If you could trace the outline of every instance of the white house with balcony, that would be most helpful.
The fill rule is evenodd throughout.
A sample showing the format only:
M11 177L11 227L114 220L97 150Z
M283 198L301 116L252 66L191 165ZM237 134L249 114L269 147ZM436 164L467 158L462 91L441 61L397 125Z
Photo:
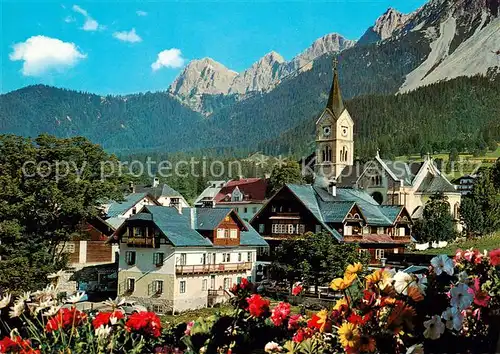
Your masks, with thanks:
M121 257L119 262L118 283L118 295L134 300L160 313L176 312L209 306L228 299L231 295L227 290L244 278L251 280L255 278L257 249L261 247L267 247L267 243L247 222L242 220L233 209L213 208L185 208L181 209L159 206L145 206L140 212L128 218L115 233L113 241L119 244Z

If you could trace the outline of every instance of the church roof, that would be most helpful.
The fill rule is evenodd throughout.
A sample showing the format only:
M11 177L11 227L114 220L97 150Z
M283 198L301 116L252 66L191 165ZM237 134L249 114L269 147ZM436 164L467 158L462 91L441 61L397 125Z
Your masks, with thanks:
M440 192L447 193L458 193L458 192L451 183L447 180L440 174L434 175L432 173L428 173L427 175L419 186L417 190L418 193L432 194Z
M326 108L330 110L334 114L335 118L339 118L345 108L344 106L340 89L339 79L338 75L337 64L338 63L334 62L334 70L332 86L330 92Z

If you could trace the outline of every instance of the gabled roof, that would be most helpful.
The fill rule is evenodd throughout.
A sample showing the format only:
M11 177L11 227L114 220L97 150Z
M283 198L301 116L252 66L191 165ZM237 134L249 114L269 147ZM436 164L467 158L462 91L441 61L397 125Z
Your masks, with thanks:
M233 209L227 208L194 208L195 226L196 230L214 230L229 214L233 214L240 225L244 228L246 227L245 224L238 214L233 211Z
M144 210L151 213L153 222L174 246L179 247L186 247L190 246L194 247L201 246L211 246L212 244L209 240L205 238L194 229L191 226L190 213L189 208L183 208L187 212L184 214L180 214L176 208L159 206L145 206Z
M148 193L154 197L156 198L163 197L178 197L183 198L182 194L177 191L171 187L167 184L161 184L155 187L151 186L137 186L136 188L136 192L143 193Z
M223 203L226 196L231 195L237 187L244 197L242 202L248 202L255 201L260 202L264 201L267 189L267 180L260 178L243 178L245 179L233 180L229 181L224 187L222 187L215 197L216 203Z
M269 245L268 244L251 225L246 221L244 221L244 225L246 226L247 230L248 231L241 231L240 236L240 245L249 246L257 246L266 247Z
M403 206L389 205L381 205L380 208L381 212L394 224L396 222L397 218L403 209L404 208Z
M120 202L113 202L110 204L106 214L108 218L116 217L124 213L130 209L135 205L141 200L148 197L148 193L144 192L142 193L133 193L129 194L124 197L124 201Z
M353 202L348 201L342 202L327 203L322 201L319 202L320 207L323 217L324 221L328 223L342 223L347 216L350 211L356 204Z
M449 181L440 174L435 175L429 172L428 173L420 184L417 190L418 193L433 194L440 192L447 193L459 193Z
M401 161L382 160L387 168L392 172L392 174L398 178L398 180L403 180L404 185L408 186L412 185L412 182L416 174L413 173L408 163Z

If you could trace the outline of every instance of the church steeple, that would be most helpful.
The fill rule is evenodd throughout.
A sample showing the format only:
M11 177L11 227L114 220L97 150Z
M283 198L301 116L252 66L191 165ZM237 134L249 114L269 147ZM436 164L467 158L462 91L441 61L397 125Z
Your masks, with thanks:
M333 67L334 71L333 76L333 80L329 96L327 107L334 114L336 118L339 118L345 108L343 103L338 76L338 72L337 68L338 64L338 61L336 57L334 57L333 62Z

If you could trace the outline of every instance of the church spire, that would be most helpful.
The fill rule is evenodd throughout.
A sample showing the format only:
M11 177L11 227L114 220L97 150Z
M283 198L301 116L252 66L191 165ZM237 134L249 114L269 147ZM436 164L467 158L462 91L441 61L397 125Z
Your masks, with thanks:
M334 70L332 87L331 88L327 105L327 108L330 109L336 118L340 118L341 113L345 110L340 89L337 66L338 62L337 57L333 57L333 70Z

